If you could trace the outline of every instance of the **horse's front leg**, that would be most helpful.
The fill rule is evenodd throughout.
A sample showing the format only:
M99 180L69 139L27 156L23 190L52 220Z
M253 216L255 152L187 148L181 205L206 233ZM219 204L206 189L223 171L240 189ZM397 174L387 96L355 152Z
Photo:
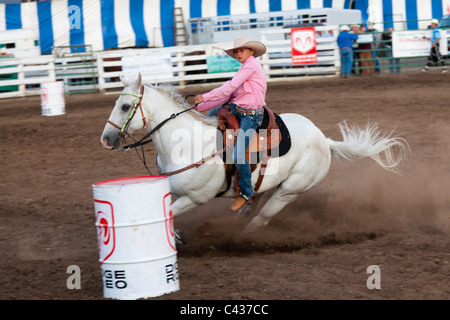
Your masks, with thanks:
M181 197L176 199L172 204L172 211L173 217L175 217L196 207L197 205L187 196L183 196ZM179 229L175 229L177 230L174 230L174 237L176 244L180 246L184 244L185 244L182 233Z
M175 217L196 207L198 205L192 201L188 196L182 196L178 198L172 203L172 211L173 217Z

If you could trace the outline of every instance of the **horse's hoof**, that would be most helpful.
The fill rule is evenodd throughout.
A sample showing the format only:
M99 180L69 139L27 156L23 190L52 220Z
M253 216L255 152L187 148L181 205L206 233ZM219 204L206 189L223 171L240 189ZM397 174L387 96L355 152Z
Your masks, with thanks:
M250 222L250 223L246 225L246 226L242 232L243 235L246 235L254 232L260 227L255 223Z
M178 229L177 228L174 232L174 237L176 245L179 246L185 245L186 243L183 238L183 236L180 230Z
M242 232L242 234L247 234L252 233L263 227L267 226L269 221L265 219L262 219L257 216L258 217L254 217L246 226Z

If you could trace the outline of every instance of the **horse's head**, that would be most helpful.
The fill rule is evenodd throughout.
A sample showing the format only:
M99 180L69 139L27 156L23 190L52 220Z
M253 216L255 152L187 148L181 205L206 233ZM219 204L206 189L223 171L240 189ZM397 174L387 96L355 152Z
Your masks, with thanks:
M123 75L119 75L124 86L124 90L116 101L113 109L101 136L101 143L104 148L112 150L120 148L120 139L125 137L135 131L141 129L143 124L142 119L139 114L136 118L134 113L139 112L139 110L143 92L142 79L140 72L135 81L131 81Z

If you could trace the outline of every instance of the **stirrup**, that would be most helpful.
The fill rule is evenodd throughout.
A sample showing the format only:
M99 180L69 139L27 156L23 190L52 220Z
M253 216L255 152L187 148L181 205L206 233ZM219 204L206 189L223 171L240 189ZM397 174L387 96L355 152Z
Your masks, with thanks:
M247 196L241 192L240 192L239 196L245 199L246 200L246 204L251 204L253 199L255 198L253 197L251 197L251 198Z

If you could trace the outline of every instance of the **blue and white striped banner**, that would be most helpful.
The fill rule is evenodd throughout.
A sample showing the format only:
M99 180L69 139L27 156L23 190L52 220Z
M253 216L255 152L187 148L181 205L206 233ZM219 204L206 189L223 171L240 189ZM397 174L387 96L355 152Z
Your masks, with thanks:
M430 20L434 18L438 19L446 14L450 14L450 0L357 0L355 3L355 9L361 10L362 14L362 18L364 22L370 21L379 23L386 22L392 25L391 21L406 21L406 29L410 30L425 29L430 24Z
M450 14L450 0L55 0L48 2L36 2L17 4L0 4L0 31L23 28L39 30L41 52L44 54L51 53L51 46L92 45L95 52L112 48L141 47L165 47L174 45L174 26L173 7L182 7L185 20L193 18L293 10L315 8L325 8L348 9L352 7L361 10L363 22L407 21L407 29L427 28L429 21L417 22L433 18L441 18L443 14Z
M175 1L176 5L182 7L185 17L190 18L256 13L305 9L323 8L350 9L352 8L361 10L364 22L370 17L378 18L378 22L388 21L383 17L387 18L400 15L405 19L402 21L411 20L441 18L443 14L450 14L450 0L180 0Z
M173 45L173 16L174 0L55 0L48 2L37 2L17 4L0 4L0 31L23 28L39 30L41 52L44 54L51 53L51 46L92 45L95 51L113 48L140 47L160 47Z

